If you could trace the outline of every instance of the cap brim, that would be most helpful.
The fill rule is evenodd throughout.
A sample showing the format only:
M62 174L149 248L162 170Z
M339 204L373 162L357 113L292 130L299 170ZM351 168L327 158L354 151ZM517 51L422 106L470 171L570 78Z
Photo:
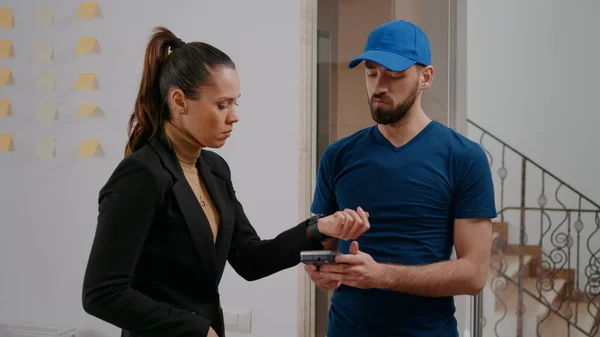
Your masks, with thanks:
M353 68L360 64L361 62L365 61L369 61L374 62L392 71L399 72L403 71L417 63L413 60L397 54L385 51L377 50L371 50L363 53L351 61L348 66L349 68Z

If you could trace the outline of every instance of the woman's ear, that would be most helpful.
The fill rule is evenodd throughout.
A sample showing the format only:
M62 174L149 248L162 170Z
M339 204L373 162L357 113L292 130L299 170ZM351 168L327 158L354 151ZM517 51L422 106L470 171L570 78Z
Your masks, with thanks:
M170 105L173 113L179 114L183 114L187 112L186 99L185 94L179 89L174 89L170 91L169 97Z

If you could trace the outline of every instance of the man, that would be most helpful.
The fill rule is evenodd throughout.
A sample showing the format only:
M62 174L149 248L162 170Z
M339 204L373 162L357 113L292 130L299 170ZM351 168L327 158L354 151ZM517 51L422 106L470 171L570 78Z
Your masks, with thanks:
M406 21L393 21L378 27L370 34L363 54L350 62L350 69L364 62L367 92L372 117L377 124L336 142L325 151L320 164L312 212L316 214L331 214L338 210L362 208L369 213L370 229L355 241L339 241L340 254L336 259L337 265L305 266L317 286L335 290L330 309L327 337L443 337L458 336L453 295L477 295L486 283L491 243L491 218L496 217L493 183L487 158L480 146L427 116L421 108L421 93L430 88L434 76L428 38L420 28ZM458 258L450 261L453 245Z

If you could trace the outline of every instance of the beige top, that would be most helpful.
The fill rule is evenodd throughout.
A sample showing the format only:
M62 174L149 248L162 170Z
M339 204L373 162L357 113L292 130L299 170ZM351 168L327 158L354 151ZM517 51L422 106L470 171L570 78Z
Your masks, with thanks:
M164 122L164 128L165 132L178 158L181 167L186 178L209 222L213 235L213 242L216 241L219 225L219 214L211 198L203 181L200 177L196 164L201 152L201 145L185 131L178 128L169 122Z

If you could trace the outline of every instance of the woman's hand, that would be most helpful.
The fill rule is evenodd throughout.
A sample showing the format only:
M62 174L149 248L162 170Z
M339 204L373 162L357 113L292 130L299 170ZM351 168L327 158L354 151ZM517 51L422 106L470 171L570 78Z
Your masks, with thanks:
M207 337L219 337L216 332L211 328L213 327L210 327L208 332Z
M330 237L346 240L354 240L356 239L370 228L370 224L368 220L369 214L360 207L355 211L350 209L346 209L343 211L339 211L329 216L319 219L317 225L319 232Z

